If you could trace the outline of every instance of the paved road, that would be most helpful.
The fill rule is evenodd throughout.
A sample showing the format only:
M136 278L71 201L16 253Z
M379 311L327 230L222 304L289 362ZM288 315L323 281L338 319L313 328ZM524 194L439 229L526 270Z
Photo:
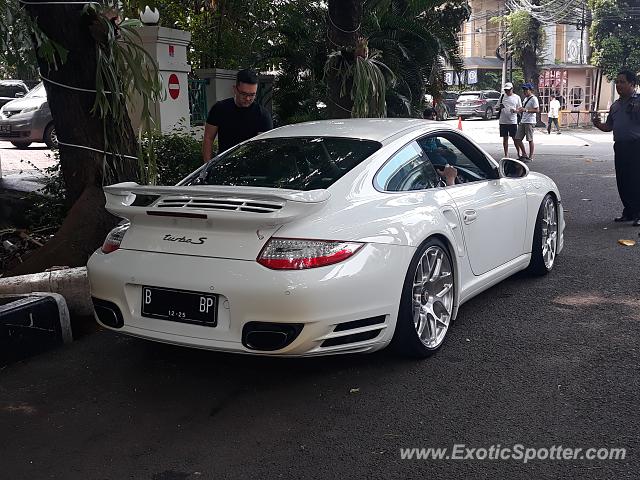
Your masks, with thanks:
M562 191L567 214L566 248L548 278L512 277L464 305L442 351L427 361L408 361L384 352L372 355L302 360L241 357L154 344L105 332L85 336L73 345L0 370L0 465L5 479L269 479L334 478L559 479L637 479L640 465L638 398L639 386L640 290L638 283L639 247L621 247L618 238L637 238L638 229L609 222L619 211L609 140L603 136L586 134L557 145L542 146L532 167L553 177ZM627 458L622 461L485 461L401 460L400 447L450 447L458 443L474 448L521 444L527 447L627 447ZM494 127L487 125L472 127L482 131Z

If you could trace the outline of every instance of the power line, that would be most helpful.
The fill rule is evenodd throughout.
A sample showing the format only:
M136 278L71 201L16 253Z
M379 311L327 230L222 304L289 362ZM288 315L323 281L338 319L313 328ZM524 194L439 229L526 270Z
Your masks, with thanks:
M586 0L539 0L539 4L532 3L528 0L507 0L506 4L509 10L514 11L522 10L526 11L543 25L548 25L561 23L566 24L573 24L578 23L585 24L589 24L591 20L591 13L587 6Z

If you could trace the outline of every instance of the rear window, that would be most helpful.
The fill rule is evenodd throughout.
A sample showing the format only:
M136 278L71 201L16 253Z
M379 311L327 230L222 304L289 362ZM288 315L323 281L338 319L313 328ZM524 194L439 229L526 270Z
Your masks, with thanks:
M192 183L211 185L269 187L302 190L324 189L328 187L380 148L381 144L374 141L348 138L326 137L289 137L254 140L241 145L215 158L211 162Z
M458 101L463 101L476 100L480 99L480 94L462 94L458 97Z
M19 92L25 93L25 89L17 85L13 84L0 84L0 97L4 97L15 98L15 94Z

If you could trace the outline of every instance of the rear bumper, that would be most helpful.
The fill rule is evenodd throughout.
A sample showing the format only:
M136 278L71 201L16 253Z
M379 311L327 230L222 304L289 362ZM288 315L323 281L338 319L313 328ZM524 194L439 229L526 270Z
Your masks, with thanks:
M460 116L464 115L468 116L477 115L484 115L484 113L488 107L487 105L478 105L480 106L468 107L456 107L455 111L456 115Z
M261 266L258 262L121 250L106 255L96 252L89 261L88 266L92 297L116 304L123 316L123 326L114 330L130 335L157 341L192 347L241 353L283 356L305 356L378 350L389 343L393 335L404 278L410 261L415 250L411 247L368 244L353 257L336 265L300 271L274 271ZM144 317L140 316L143 285L218 294L217 327L210 327ZM303 324L302 330L292 343L279 350L259 351L247 348L242 341L243 327L249 322ZM336 325L371 318L380 319L372 325L349 324L354 328L334 330Z

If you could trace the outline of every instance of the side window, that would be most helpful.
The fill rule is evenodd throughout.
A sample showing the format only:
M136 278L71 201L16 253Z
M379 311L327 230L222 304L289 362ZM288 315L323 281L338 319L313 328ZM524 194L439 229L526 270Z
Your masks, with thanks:
M480 151L459 135L454 133L444 133L442 134L435 134L419 139L418 143L434 166L438 168L448 164L454 167L458 170L458 183L463 183L472 182L497 178L494 168Z
M439 177L433 166L428 160L415 142L404 147L391 158L381 169L378 173L375 180L375 186L381 190L398 192L403 191L421 190L436 187L439 181Z

